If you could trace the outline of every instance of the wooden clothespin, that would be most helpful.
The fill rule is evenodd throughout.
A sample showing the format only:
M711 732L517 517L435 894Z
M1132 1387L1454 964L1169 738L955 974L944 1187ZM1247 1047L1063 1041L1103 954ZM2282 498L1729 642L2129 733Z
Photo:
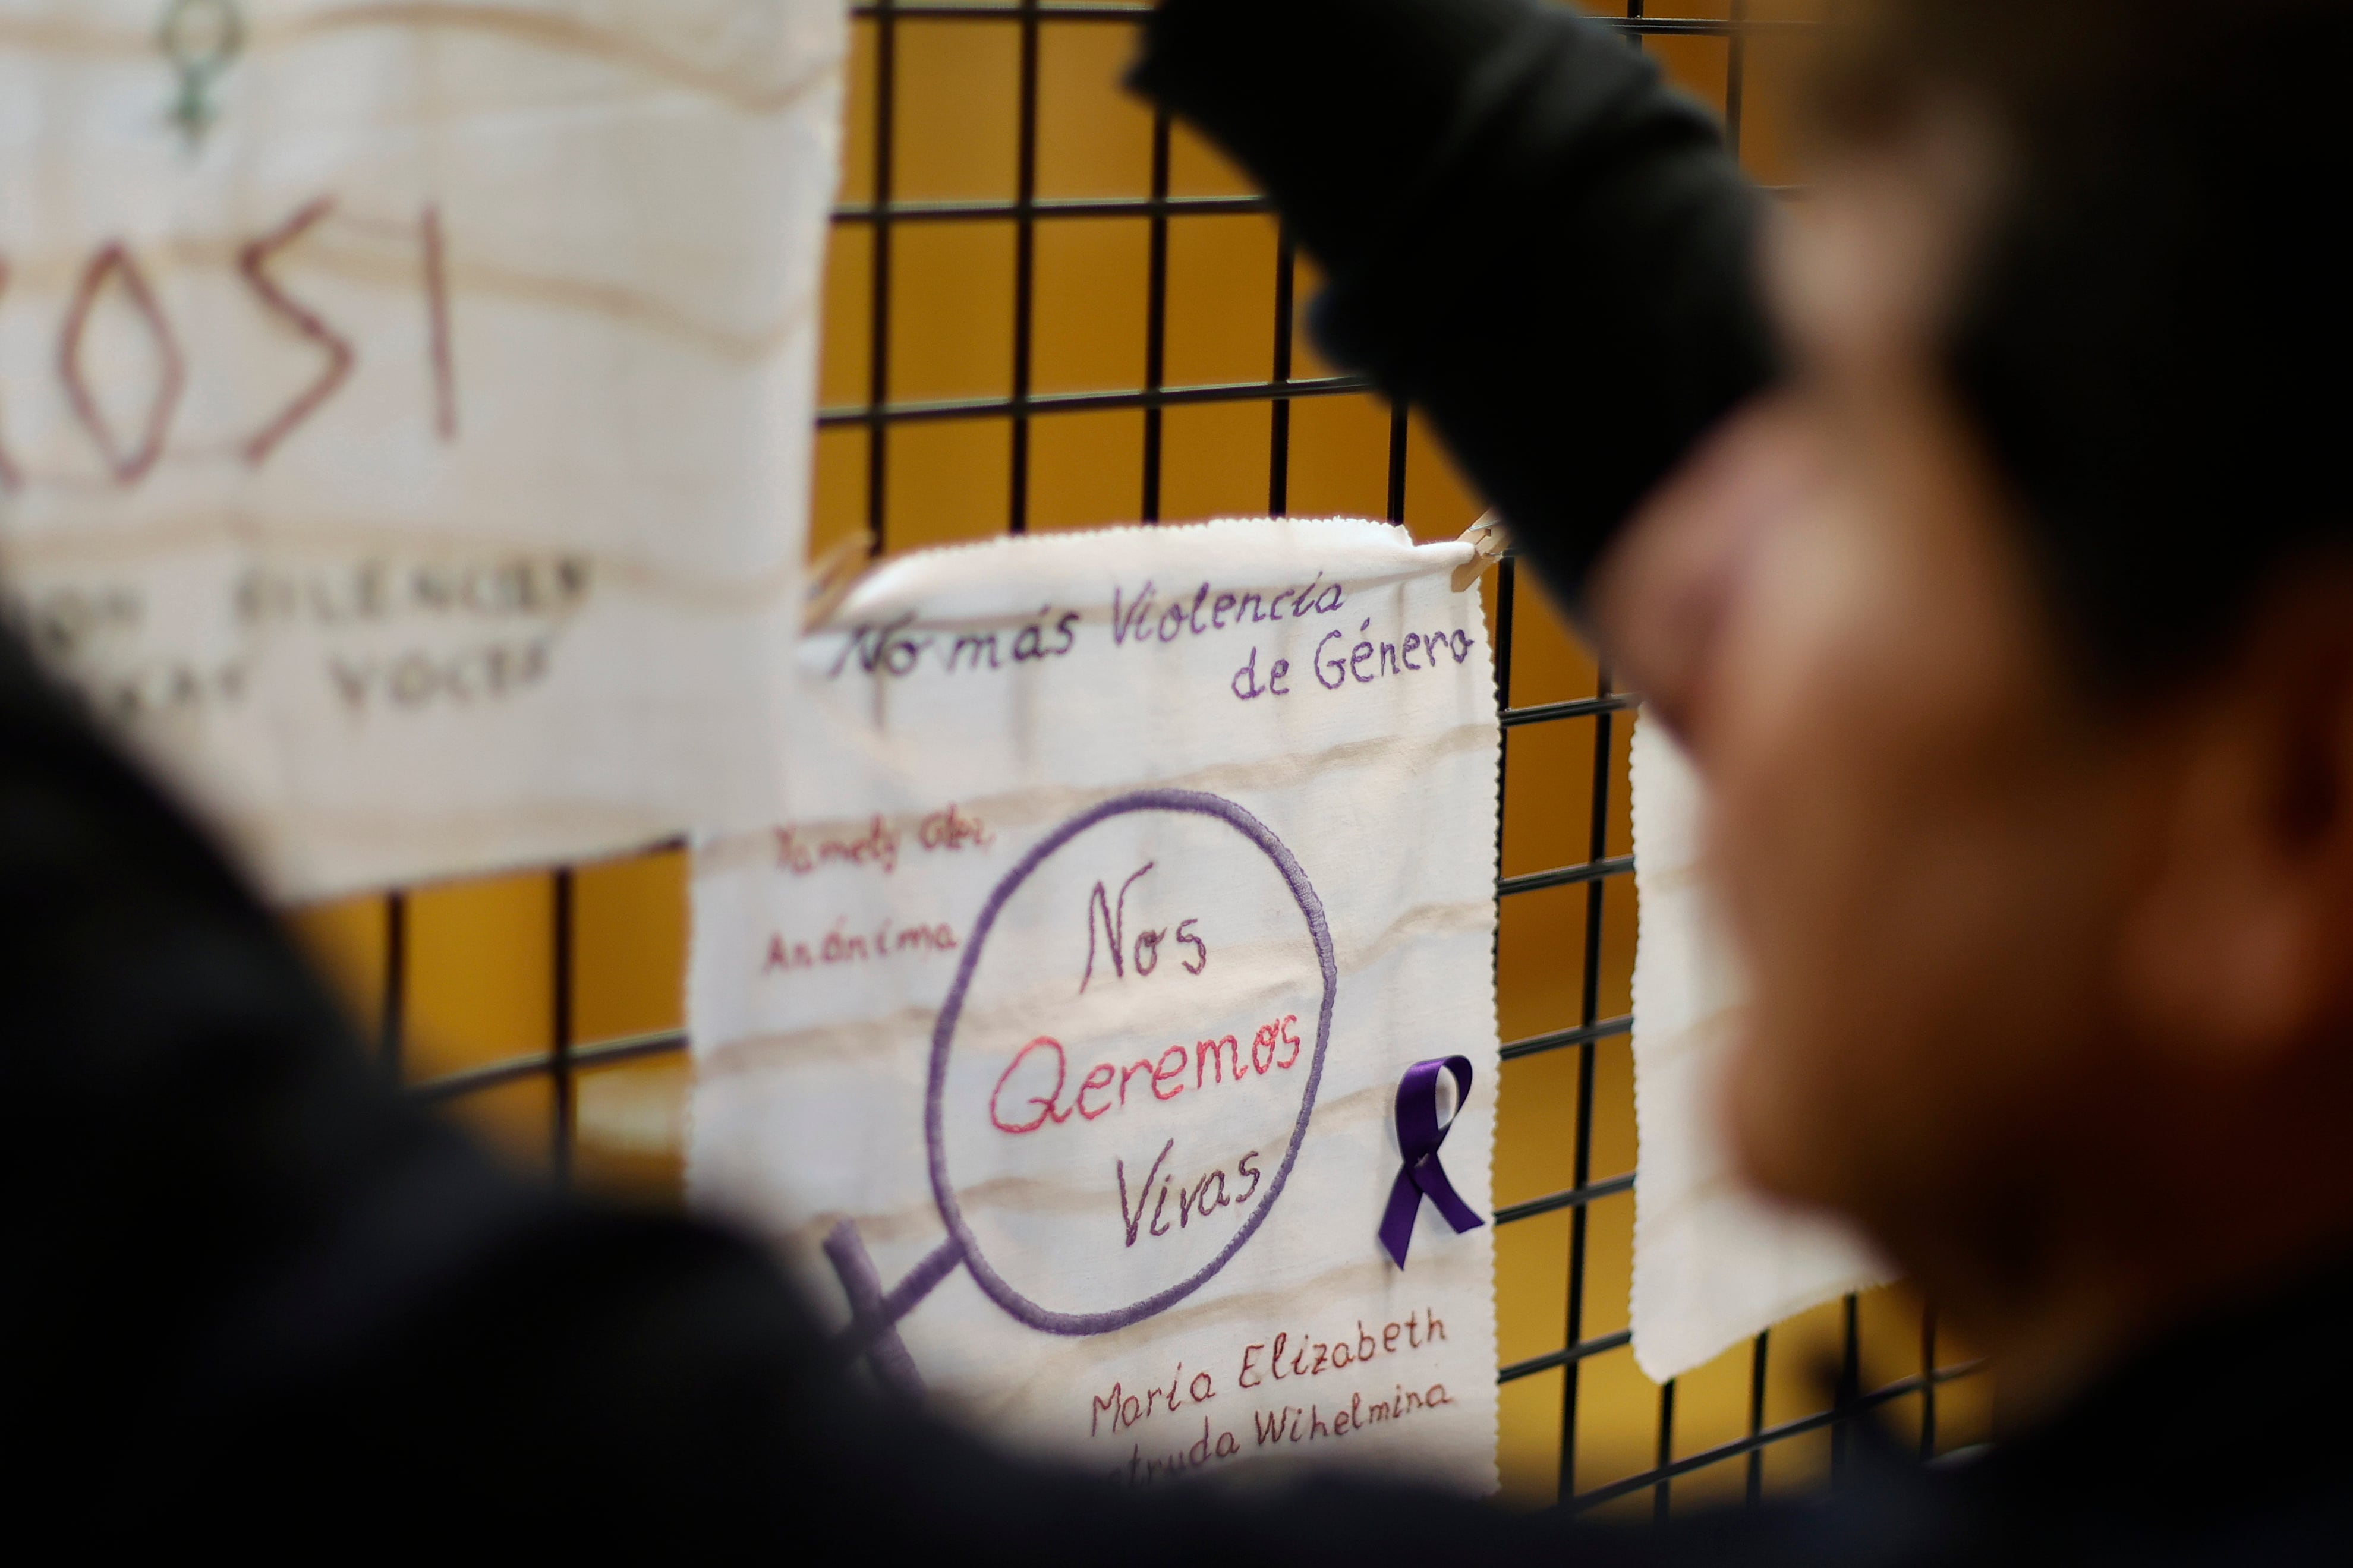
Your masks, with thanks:
M1492 510L1485 513L1461 536L1461 541L1472 546L1472 558L1454 570L1451 581L1451 589L1459 594L1472 589L1509 548L1509 537L1504 521Z
M874 541L871 531L861 530L841 540L809 567L805 597L804 631L820 630L830 620L871 564Z

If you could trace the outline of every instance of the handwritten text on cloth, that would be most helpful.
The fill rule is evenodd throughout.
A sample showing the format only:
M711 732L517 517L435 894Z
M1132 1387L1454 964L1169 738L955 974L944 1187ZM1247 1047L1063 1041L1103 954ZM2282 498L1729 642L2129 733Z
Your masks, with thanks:
M0 0L0 571L12 619L104 718L185 785L284 897L613 850L709 824L766 816L803 552L818 265L834 176L843 18L840 0L472 0L399 7L319 0Z
M1425 1212L1401 1271L1378 1236L1398 1168L1397 1086L1416 1061L1462 1055L1494 1084L1493 961L1496 723L1479 598L1449 589L1462 546L1420 547L1377 523L1273 521L1017 540L906 559L876 572L802 651L812 713L793 771L791 818L765 834L717 837L697 847L691 1012L698 1069L690 1178L696 1197L774 1236L881 1378L1007 1435L1141 1485L1193 1469L1332 1462L1393 1468L1476 1493L1495 1483L1492 1234ZM1486 1087L1450 1123L1446 1166L1469 1205L1486 1207L1494 1102Z

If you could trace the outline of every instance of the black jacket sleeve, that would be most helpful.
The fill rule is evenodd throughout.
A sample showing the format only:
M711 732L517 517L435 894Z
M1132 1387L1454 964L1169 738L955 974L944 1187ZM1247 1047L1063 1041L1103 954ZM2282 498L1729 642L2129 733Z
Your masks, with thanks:
M1133 85L1198 126L1252 172L1333 280L1311 319L1319 343L1336 363L1369 373L1388 394L1419 406L1554 583L1571 599L1615 527L1712 426L1775 375L1775 353L1757 288L1755 253L1762 204L1702 107L1664 85L1655 66L1609 30L1546 0L1166 0L1150 23Z

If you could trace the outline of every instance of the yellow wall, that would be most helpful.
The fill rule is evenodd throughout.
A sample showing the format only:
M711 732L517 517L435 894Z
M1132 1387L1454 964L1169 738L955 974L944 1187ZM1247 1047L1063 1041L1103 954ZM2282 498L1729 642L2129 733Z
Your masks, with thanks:
M554 1025L554 879L543 873L430 888L406 897L405 1070L416 1080L548 1050ZM1018 30L1000 24L902 20L898 44L897 198L1011 198L1016 189ZM891 396L897 401L1009 392L1015 231L1009 221L901 225L895 241ZM583 1043L682 1026L685 858L674 850L579 869L574 882L573 1040ZM1034 384L1039 392L1135 387L1143 377L1148 230L1141 218L1042 222L1038 227ZM1261 380L1271 374L1276 240L1270 217L1176 218L1169 231L1167 384ZM1041 196L1144 195L1149 193L1150 117L1115 85L1134 44L1127 25L1049 24L1041 32L1039 184ZM1005 527L1011 444L1003 420L900 426L890 437L885 538L894 551L992 534ZM640 1202L676 1201L686 1068L672 1055L586 1070L579 1079L575 1177ZM1138 515L1144 416L1121 412L1044 416L1034 422L1030 525L1093 526ZM1586 858L1595 726L1579 722L1524 728L1510 735L1504 871L1514 875ZM1265 510L1271 420L1264 404L1240 403L1167 411L1162 515L1171 521ZM1510 1040L1578 1022L1586 896L1571 888L1505 900L1499 949L1502 1036ZM1377 398L1356 395L1298 400L1292 414L1291 510L1380 515L1387 504L1388 411ZM1509 1064L1504 1071L1494 1195L1504 1204L1571 1185L1577 1057L1567 1050ZM1659 1394L1620 1349L1585 1363L1578 1403L1577 1484L1581 1490L1653 1463ZM1507 1226L1498 1236L1498 1316L1506 1363L1563 1343L1568 1214ZM830 242L820 404L854 406L866 400L871 228L841 224ZM1774 37L1748 42L1743 156L1767 184L1796 183L1788 110L1802 71L1803 37ZM388 904L379 898L303 910L293 918L372 1027L382 1013ZM1501 1445L1508 1498L1549 1502L1556 1478L1564 1375L1556 1371L1505 1385ZM1593 660L1524 584L1515 618L1514 704L1592 695ZM1841 1331L1835 1303L1775 1331L1768 1423L1819 1410ZM1746 1433L1750 1366L1745 1347L1679 1382L1674 1452L1682 1456ZM545 1167L552 1106L547 1081L535 1078L456 1099L454 1113L525 1164ZM851 427L818 438L812 547L818 553L865 524L866 437ZM1594 1205L1587 1265L1587 1337L1625 1326L1633 1199ZM1427 539L1455 535L1480 511L1417 423L1409 455L1406 520ZM1622 1037L1598 1047L1592 1173L1602 1178L1633 1167L1630 1045ZM1862 1302L1864 1387L1918 1370L1918 1304L1892 1290ZM850 72L843 200L871 199L874 32L859 23ZM1605 894L1599 1016L1628 1012L1635 919L1631 879L1617 879ZM1650 41L1674 77L1712 104L1724 102L1730 45L1694 37ZM1199 142L1179 132L1171 168L1176 195L1246 193L1248 181ZM1938 1424L1947 1447L1983 1436L1985 1385L1976 1379L1942 1391ZM1773 1448L1766 1474L1778 1486L1821 1473L1827 1435ZM1613 731L1609 854L1629 852L1622 717ZM1677 1500L1738 1493L1746 1469L1735 1463L1676 1484ZM1752 16L1806 15L1813 0L1756 0ZM1675 15L1721 17L1728 0L1679 0ZM1293 374L1329 374L1300 338Z

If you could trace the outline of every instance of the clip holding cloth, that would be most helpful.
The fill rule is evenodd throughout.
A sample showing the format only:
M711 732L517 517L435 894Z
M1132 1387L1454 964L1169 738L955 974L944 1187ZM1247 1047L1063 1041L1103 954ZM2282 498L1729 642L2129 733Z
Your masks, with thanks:
M1449 582L1451 589L1458 594L1470 590L1509 551L1511 541L1506 526L1496 512L1490 510L1480 517L1461 537L1459 542L1470 544L1473 552L1471 559L1455 568Z
M874 535L861 529L836 544L809 567L803 617L804 630L814 631L824 628L872 563Z

